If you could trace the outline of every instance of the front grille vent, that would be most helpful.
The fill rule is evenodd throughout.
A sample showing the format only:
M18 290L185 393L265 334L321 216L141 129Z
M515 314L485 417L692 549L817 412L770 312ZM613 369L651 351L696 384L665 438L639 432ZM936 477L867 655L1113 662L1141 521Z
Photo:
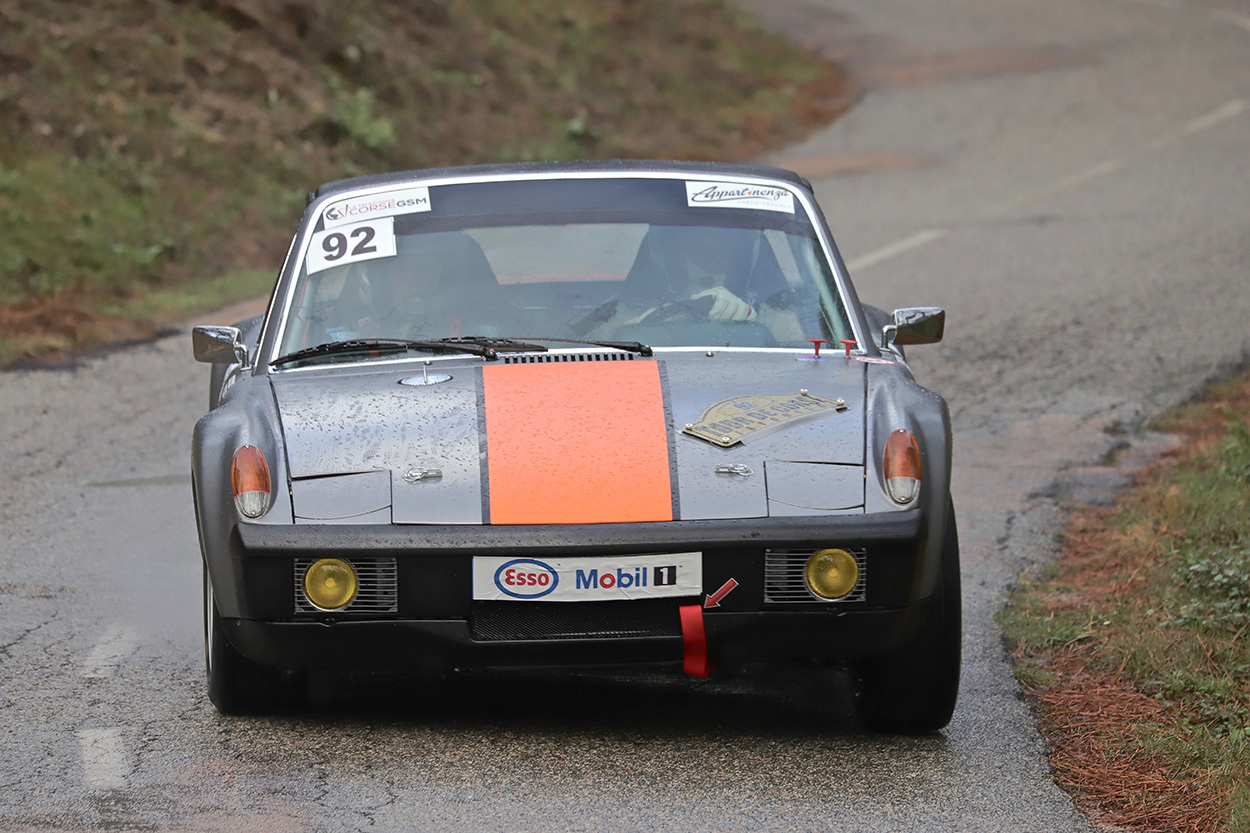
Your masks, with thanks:
M601 353L551 353L516 355L503 355L504 364L572 362L626 361L635 359L634 353L623 352Z
M489 641L634 638L681 635L679 605L673 600L636 600L625 601L562 603L540 602L477 602L473 606L470 618L471 635L474 640Z
M797 603L842 604L866 601L867 563L865 550L849 550L855 559L858 569L858 580L852 592L842 599L832 601L820 598L808 589L805 577L806 562L817 550L765 550L765 579L764 602L771 604L793 604Z
M353 614L379 615L397 613L397 563L395 558L361 558L348 560L358 575L358 593L351 603L339 610L329 612L318 609L309 601L303 590L303 577L315 560L311 558L296 558L294 566L294 605L296 614L328 614L338 615Z

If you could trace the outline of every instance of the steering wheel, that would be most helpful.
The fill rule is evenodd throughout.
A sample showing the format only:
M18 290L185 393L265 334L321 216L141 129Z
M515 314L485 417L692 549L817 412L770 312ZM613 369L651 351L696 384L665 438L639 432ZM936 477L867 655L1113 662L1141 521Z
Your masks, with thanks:
M709 320L711 311L715 303L715 298L709 296L695 299L673 299L662 303L645 314L634 323L638 325L654 325L682 321L696 321L701 322Z

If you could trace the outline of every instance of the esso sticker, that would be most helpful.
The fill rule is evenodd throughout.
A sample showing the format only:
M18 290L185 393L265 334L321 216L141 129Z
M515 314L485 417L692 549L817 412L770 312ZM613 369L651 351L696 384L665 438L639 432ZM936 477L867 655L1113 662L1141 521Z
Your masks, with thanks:
M306 259L306 268L308 275L336 266L358 261L396 256L396 246L393 217L383 217L375 220L318 232L312 236Z
M514 559L503 564L494 573L494 584L497 589L509 596L520 599L535 599L540 598L554 591L559 583L558 573L549 565L536 559Z

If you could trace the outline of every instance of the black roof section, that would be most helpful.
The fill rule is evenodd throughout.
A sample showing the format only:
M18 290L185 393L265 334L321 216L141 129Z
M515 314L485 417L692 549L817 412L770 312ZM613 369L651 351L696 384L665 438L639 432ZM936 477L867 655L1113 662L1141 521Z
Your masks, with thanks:
M730 163L680 161L613 159L552 162L504 163L415 170L355 177L323 184L308 195L308 202L330 194L367 187L408 182L419 179L525 174L572 173L670 172L727 176L744 176L775 179L793 183L810 192L813 188L806 179L791 171L775 167Z

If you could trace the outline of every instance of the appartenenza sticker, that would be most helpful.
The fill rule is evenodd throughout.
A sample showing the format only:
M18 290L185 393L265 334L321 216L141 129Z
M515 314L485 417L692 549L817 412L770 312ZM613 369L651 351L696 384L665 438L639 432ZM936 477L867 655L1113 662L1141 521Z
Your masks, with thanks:
M396 256L396 245L393 217L384 217L375 220L323 231L312 235L306 259L306 270L309 275L332 267L358 261Z
M513 557L474 557L472 563L473 600L493 601L543 601L562 602L595 601L697 596L703 592L702 552L684 552L658 555L629 555L570 558Z
M338 226L386 216L431 211L431 205L428 187L422 186L365 196L351 197L334 202L325 208L322 215L325 229Z
M793 214L795 210L793 194L786 189L742 183L722 182L696 182L686 181L688 207L711 207L765 210Z

